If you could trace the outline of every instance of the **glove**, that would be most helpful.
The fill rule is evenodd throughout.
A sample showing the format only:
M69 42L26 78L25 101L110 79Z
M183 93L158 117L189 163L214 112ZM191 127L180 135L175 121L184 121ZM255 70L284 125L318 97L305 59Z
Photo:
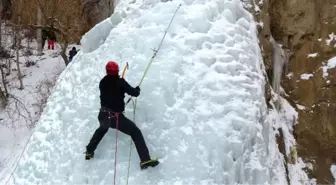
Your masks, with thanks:
M140 94L140 87L138 86L137 85L135 89L137 90L138 94Z

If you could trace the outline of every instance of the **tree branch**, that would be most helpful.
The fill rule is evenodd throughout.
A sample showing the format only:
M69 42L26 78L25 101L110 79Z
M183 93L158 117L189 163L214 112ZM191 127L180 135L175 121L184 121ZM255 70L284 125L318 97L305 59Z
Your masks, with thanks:
M24 118L30 122L30 125L27 127L29 128L34 124L30 113L26 107L24 103L21 103L23 102L18 99L18 98L11 94L9 94L9 97L14 99L15 101L16 110L18 111L19 116L23 117ZM20 106L18 105L22 105L21 106L25 111L26 113L27 111L28 117L24 116L26 115L21 114L20 110Z

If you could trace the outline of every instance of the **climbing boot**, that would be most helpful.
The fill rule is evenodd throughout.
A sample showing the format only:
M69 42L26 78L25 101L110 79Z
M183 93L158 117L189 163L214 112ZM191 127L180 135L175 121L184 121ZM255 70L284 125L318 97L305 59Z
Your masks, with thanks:
M94 157L94 152L90 152L86 151L85 154L85 160L89 160Z
M151 160L144 161L140 163L140 166L141 170L147 169L149 167L154 167L158 165L159 163L160 162L156 159L149 159Z

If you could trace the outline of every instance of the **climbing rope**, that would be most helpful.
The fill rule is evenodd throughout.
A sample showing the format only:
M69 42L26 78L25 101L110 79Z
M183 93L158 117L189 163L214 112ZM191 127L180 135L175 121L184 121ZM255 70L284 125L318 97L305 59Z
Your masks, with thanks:
M156 50L154 48L154 53L149 62L146 68L138 86L142 86L141 85L143 81L145 76L146 76L153 61L160 49L162 45L168 31L174 19L177 12L181 6L183 4L180 4L177 8L173 15L173 17L172 17L170 22L166 30L165 31L163 38L162 38L158 47ZM132 98L130 97L127 101L125 107L130 102Z
M112 117L111 115L109 119L114 118L115 118L116 122L116 135L115 146L116 144L115 156L114 171L114 185L117 183L115 183L116 181L116 171L117 173L116 169L117 163L116 164L117 160L117 157L118 143L117 144L118 140L118 131L119 117L119 113L115 113Z
M111 118L115 118L116 120L116 142L115 146L116 144L115 156L114 173L114 185L116 184L116 174L117 170L116 169L117 153L118 147L117 143L118 139L118 131L119 117L119 113L115 113L115 115L114 116L110 116L110 120ZM132 145L132 140L131 138L129 157L128 166L128 170L126 180L126 184L128 185L129 174L130 168ZM136 98L134 102L134 100L132 100L133 104L133 122L135 122L135 118L136 102Z
M126 185L128 185L129 173L130 172L131 160L132 145L133 143L131 138L130 143L130 148L129 157L128 166L128 170L126 178ZM136 106L136 101L137 99L133 100L132 99L133 107L133 121L135 124L135 120Z
M145 77L146 76L153 61L161 47L168 31L174 19L177 12L181 6L181 3L177 8L173 15L169 24L166 30L165 31L163 38L162 38L158 47L155 51L154 49L154 53L149 62L145 70L143 75L142 76L138 86L140 87ZM131 161L132 143L133 143L131 138L130 144L130 148L128 166L128 170L126 178L126 185L128 185L129 176ZM135 122L135 118L136 108L137 99L136 97L134 101L131 97L126 101L125 107L131 100L133 103L133 122ZM123 73L124 75L124 72Z

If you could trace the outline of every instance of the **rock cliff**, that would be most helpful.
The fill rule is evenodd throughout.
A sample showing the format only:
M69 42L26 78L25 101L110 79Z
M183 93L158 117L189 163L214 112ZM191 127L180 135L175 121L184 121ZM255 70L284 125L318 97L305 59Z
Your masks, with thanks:
M313 169L307 169L310 178L317 178L317 183L330 184L334 182L330 169L331 164L336 163L336 68L326 69L327 61L336 55L336 0L325 0L321 1L313 0L257 0L252 2L255 6L251 9L259 23L259 37L263 54L265 66L271 80L272 77L272 45L269 38L272 37L288 52L289 59L282 76L281 86L283 87L285 92L282 96L287 99L299 114L298 119L298 124L295 125L294 134L298 144L297 148L298 156L303 158L304 162L313 164ZM327 70L327 77L323 70Z

